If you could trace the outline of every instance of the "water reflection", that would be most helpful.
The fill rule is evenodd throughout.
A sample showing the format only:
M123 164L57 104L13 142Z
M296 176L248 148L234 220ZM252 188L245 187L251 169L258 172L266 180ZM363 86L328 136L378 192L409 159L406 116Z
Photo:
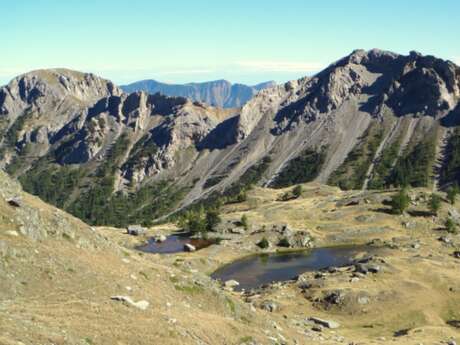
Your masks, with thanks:
M212 274L212 278L224 281L233 279L241 283L236 290L255 288L267 283L290 280L304 272L318 270L333 266L340 267L351 263L356 255L363 253L368 253L372 248L361 246L356 246L352 247L342 247L320 248L299 252L277 253L267 253L250 256L236 261L219 269Z

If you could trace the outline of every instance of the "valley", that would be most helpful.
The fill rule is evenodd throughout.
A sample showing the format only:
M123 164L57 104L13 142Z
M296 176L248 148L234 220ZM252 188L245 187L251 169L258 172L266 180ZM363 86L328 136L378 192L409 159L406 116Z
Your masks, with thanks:
M459 286L457 249L460 243L459 235L446 232L443 219L459 217L455 208L444 199L437 216L430 216L428 201L431 191L423 188L411 190L409 209L401 217L390 213L387 204L394 192L346 191L318 184L305 184L298 198L284 201L280 197L290 189L255 188L248 192L247 201L225 205L221 209L221 222L217 229L206 234L211 238L220 238L219 242L193 252L181 252L169 254L150 254L134 249L151 238L172 234L181 229L174 224L167 223L149 228L146 233L139 236L126 235L126 230L108 227L92 227L22 191L17 183L1 173L0 192L0 273L1 277L0 340L1 344L35 344L39 342L82 344L131 344L151 342L165 344L340 344L345 343L394 344L440 343L458 339L458 290ZM287 281L277 282L242 292L231 283L214 281L209 276L221 267L249 255L297 250L303 248L340 248L344 245L356 246L350 263L304 273ZM240 221L244 214L247 218L247 230L241 228ZM128 297L132 302L118 302L114 296ZM263 237L269 243L265 249L259 246Z
M110 81L92 74L63 69L36 70L17 77L0 89L0 345L62 344L83 345L106 344L233 344L239 345L284 344L454 344L459 340L460 238L457 229L460 224L457 195L460 180L459 133L460 68L452 62L413 52L406 56L376 49L353 51L315 75L257 90L239 107L216 107L201 101L142 91L127 93Z

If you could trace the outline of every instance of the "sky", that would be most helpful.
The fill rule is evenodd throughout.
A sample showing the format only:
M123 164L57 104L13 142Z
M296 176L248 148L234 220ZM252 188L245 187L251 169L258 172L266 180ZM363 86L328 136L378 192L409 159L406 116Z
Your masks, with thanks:
M62 67L98 74L120 85L142 79L152 79L173 83L196 82L221 79L250 84L271 80L282 82L313 74L356 49L378 48L406 54L413 50L451 60L460 64L460 0L405 0L366 1L324 0L320 1L298 0L211 0L131 0L127 1L105 0L0 0L0 85L5 84L15 76L35 69Z

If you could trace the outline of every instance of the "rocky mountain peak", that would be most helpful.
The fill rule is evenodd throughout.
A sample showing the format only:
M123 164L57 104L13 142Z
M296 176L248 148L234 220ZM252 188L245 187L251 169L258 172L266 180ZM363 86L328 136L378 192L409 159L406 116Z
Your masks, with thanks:
M37 70L22 75L15 78L7 85L1 89L0 106L2 113L8 113L8 105L16 101L20 101L24 104L30 105L34 104L39 105L43 102L51 99L54 101L70 96L84 102L93 101L108 95L119 95L123 92L110 81L101 78L89 73L85 73L64 69L50 69L46 70Z

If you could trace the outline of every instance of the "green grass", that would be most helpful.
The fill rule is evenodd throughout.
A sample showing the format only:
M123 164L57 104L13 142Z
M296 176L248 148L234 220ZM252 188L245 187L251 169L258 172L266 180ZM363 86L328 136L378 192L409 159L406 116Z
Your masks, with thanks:
M241 343L247 343L254 342L254 338L251 336L243 336L245 337L241 337L238 341L239 345Z
M196 285L183 285L175 284L174 287L176 290L184 293L193 295L198 294L200 294L204 292L204 288L200 286Z

